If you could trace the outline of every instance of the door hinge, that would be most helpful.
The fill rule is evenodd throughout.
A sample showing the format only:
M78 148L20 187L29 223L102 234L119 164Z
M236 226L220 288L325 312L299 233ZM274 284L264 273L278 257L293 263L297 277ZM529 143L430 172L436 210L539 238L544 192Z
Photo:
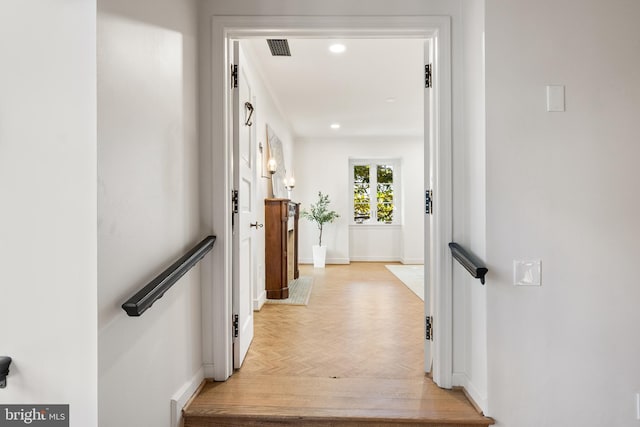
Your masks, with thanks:
M425 338L426 340L433 341L433 328L432 330L433 324L433 320L432 316L426 316L425 329Z
M233 317L233 334L234 338L237 338L239 334L239 316L238 314L234 314Z
M425 88L431 88L432 86L432 65L430 64L426 64L425 67Z
M232 66L231 64L231 87L234 88L238 88L238 65L233 64Z
M433 213L433 191L430 189L425 191L425 214L430 215Z
M232 190L232 212L233 214L238 213L238 200L239 196L238 194L238 190Z

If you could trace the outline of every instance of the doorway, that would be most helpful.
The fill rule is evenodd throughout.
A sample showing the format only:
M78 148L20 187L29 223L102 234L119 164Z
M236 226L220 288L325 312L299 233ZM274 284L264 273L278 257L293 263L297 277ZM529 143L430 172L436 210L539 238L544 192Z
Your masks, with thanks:
M431 124L425 137L429 142L429 150L425 149L425 170L431 170L424 187L433 190L434 216L425 216L425 229L432 230L430 238L425 240L425 253L429 253L429 282L434 285L424 294L432 296L425 305L425 313L438 319L434 324L437 341L425 342L426 354L433 354L433 377L437 384L447 388L451 386L451 272L447 265L446 242L450 241L451 231L451 124L450 23L448 17L418 17L356 17L346 18L338 17L324 18L302 17L215 17L213 21L212 50L212 92L211 102L213 127L211 139L221 141L223 152L228 154L224 162L213 162L223 167L212 174L213 194L221 196L219 200L226 200L231 189L229 132L230 127L228 83L231 72L227 68L227 44L230 39L249 37L265 37L277 30L278 34L303 37L318 36L365 37L421 37L429 40L434 80L429 102L432 113L428 119ZM211 344L211 348L205 348L205 370L207 375L222 381L232 374L231 351L232 314L231 309L230 226L232 217L230 209L221 209L224 213L210 218L214 229L224 230L221 250L213 258L212 268L203 270L204 283L210 286L211 301L204 303L204 326L205 344ZM425 369L429 371L430 363L425 363Z
M264 199L284 197L299 205L303 212L317 202L319 191L330 199L329 209L339 212L340 217L324 228L322 241L329 253L329 263L372 262L415 264L424 264L424 212L420 195L424 188L425 102L429 89L425 88L424 65L429 54L425 50L427 40L420 38L284 38L275 33L268 39L259 38L241 39L238 66L238 88L233 90L235 96L255 87L257 99L242 99L234 108L243 116L244 101L252 101L256 107L250 126L258 135L258 146L252 147L259 160L256 166L256 210L260 210ZM266 301L264 277L272 277L279 268L274 257L279 248L272 249L266 265L260 249L265 246L264 238L273 227L268 225L262 212L256 212L257 221L266 225L264 230L240 230L254 233L259 247L256 259L240 261L246 265L240 271L249 271L253 264L257 272L252 302L256 310ZM299 241L296 258L303 264L313 263L312 246L320 244L320 234L316 224L302 217L297 223ZM283 177L288 186L294 176L293 186L288 192L277 185ZM241 135L250 128L234 120L234 134L237 126ZM239 325L247 324L249 319L237 310L234 315L239 314ZM276 168L275 174L269 174L269 163ZM234 360L236 369L241 364Z

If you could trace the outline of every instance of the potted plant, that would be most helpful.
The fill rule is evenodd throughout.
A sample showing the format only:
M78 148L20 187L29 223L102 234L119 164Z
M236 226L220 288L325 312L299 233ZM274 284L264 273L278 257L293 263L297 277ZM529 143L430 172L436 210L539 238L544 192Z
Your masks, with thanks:
M318 192L318 200L316 204L311 204L309 210L304 210L300 213L302 217L316 224L319 230L319 238L318 245L312 245L313 255L314 267L319 268L323 268L325 265L326 253L326 246L322 246L322 240L323 226L328 223L332 222L339 217L338 213L329 209L330 200L328 195Z

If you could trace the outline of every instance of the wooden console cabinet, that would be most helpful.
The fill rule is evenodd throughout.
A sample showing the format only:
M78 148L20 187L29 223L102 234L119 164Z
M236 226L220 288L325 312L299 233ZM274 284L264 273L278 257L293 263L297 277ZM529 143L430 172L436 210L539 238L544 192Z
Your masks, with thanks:
M289 282L299 277L298 260L298 234L299 204L292 202L288 199L265 199L265 283L267 298L272 299L284 299L289 297Z

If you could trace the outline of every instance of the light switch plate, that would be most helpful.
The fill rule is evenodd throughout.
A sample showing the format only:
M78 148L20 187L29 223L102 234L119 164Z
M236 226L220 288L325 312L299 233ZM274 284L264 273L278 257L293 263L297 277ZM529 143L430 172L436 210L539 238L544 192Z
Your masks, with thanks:
M547 105L547 112L565 112L565 85L546 85Z
M541 286L541 260L514 260L513 272L514 274L514 285L519 286Z

